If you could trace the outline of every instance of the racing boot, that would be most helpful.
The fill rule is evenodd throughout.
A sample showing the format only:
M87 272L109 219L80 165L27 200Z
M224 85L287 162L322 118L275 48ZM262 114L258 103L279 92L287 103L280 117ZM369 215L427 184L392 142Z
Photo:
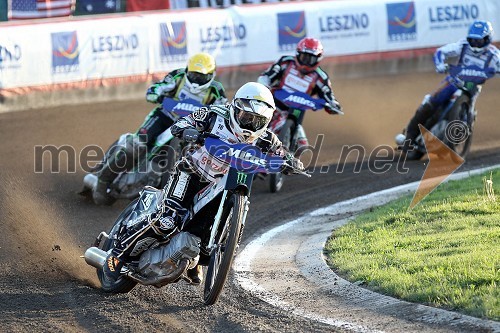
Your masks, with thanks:
M305 131L302 125L298 125L297 128L297 151L301 151L307 147L309 146L308 139L307 139Z
M430 103L429 98L427 95L423 102L420 106L413 117L410 121L406 129L406 136L405 143L402 147L402 152L406 153L410 151L414 148L416 138L417 138L420 132L418 125L423 124L431 117L434 111L434 106Z
M102 205L109 206L113 204L115 200L115 199L108 194L108 190L109 184L108 182L105 182L100 179L98 179L98 181L92 192L92 198L95 204L98 205Z
M127 153L128 152L120 148L120 150L108 158L105 165L102 168L97 175L98 181L92 192L92 197L95 204L100 205L110 205L114 203L116 199L110 196L108 192L109 187L120 173L132 167L133 165L132 155Z
M200 265L196 265L194 268L187 270L187 276L190 280L190 284L193 285L199 285L202 283L203 279L203 273L202 266Z

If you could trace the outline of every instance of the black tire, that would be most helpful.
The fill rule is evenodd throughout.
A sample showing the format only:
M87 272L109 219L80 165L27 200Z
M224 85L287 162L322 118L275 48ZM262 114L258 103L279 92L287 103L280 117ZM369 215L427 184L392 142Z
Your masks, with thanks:
M420 160L424 155L425 154L415 149L414 150L408 151L406 154L406 160Z
M222 240L218 242L217 247L212 251L205 281L204 292L204 305L211 305L216 302L223 288L232 264L235 253L240 240L240 235L242 231L244 213L245 209L246 196L239 194L233 194L227 202L226 212L223 222L230 224L225 235L221 235Z
M104 275L102 269L96 269L97 275L99 280L101 284L101 289L106 292L113 293L127 293L133 289L136 285L138 283L124 276L119 278L115 281L109 281ZM105 251L108 251L114 247L114 243L113 236L119 232L123 219L127 217L136 205L138 198L130 203L122 212L119 216L111 229L109 233L109 237L105 241L100 244L100 248Z
M293 135L295 128L295 122L291 119L287 119L285 123L279 132L278 137L283 144L289 151L293 153L294 145L292 142ZM270 175L270 192L275 193L280 191L283 185L285 176L281 173L274 173Z
M447 133L444 138L444 143L450 148L458 154L461 158L465 159L470 149L472 143L473 131L475 120L475 116L473 110L471 110L470 99L468 95L461 95L455 102L448 114L448 126L452 126L452 122L461 121L466 131L464 140L460 141L452 140L448 131L449 128L447 126ZM462 162L455 154L450 154L452 159L456 162Z

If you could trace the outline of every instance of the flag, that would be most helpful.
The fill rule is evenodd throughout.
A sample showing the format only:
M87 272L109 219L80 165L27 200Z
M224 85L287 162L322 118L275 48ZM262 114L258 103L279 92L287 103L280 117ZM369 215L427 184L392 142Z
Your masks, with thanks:
M71 16L71 8L72 0L10 0L9 2L10 8L8 16L9 20L24 19L30 19L54 17Z
M113 13L122 11L120 7L122 1L118 0L77 0L76 3L75 13L78 15L94 14Z
M154 10L169 9L169 0L128 0L126 6L126 8L127 12L136 11L143 11Z

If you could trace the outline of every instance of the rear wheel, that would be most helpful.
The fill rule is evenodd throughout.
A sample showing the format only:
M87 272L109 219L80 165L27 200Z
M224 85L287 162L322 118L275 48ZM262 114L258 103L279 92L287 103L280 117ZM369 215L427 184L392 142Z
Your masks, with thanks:
M424 154L425 153L423 153L416 149L412 150L409 150L406 154L406 159L409 160L420 160Z
M137 283L134 281L124 276L119 277L116 281L112 281L106 278L104 274L102 269L97 269L97 275L99 280L101 284L101 289L106 292L113 293L126 293L133 289ZM124 209L117 219L115 223L111 229L109 233L109 237L105 241L100 244L99 248L107 252L114 248L116 240L117 235L120 231L122 222L132 211L137 203L138 199L135 199Z
M278 137L282 143L284 147L286 147L289 151L293 153L294 146L292 141L293 139L293 134L295 127L295 122L291 119L287 119L285 123L281 129ZM284 175L281 173L274 173L270 175L270 192L275 193L280 191L283 185L284 181Z
M448 115L448 124L446 128L446 132L444 138L444 143L462 158L465 158L469 151L471 146L473 134L473 130L475 119L474 111L471 110L470 99L467 95L462 95L458 97ZM455 154L451 154L452 159L457 162L462 162Z
M243 221L245 209L246 196L239 194L233 194L227 203L225 218L223 221L225 225L223 232L219 235L220 239L217 243L216 248L212 250L206 276L204 290L204 301L205 305L211 305L216 302L222 290L231 267L236 250L240 240L240 235L242 231Z

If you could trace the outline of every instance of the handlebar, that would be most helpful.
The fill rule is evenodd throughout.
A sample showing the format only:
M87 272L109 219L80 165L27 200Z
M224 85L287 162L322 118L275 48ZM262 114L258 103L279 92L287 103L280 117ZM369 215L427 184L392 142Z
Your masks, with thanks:
M309 178L311 178L311 175L305 171L298 169L295 168L291 165L287 163L286 163L283 165L292 170L293 170L293 174L296 174L305 176Z

